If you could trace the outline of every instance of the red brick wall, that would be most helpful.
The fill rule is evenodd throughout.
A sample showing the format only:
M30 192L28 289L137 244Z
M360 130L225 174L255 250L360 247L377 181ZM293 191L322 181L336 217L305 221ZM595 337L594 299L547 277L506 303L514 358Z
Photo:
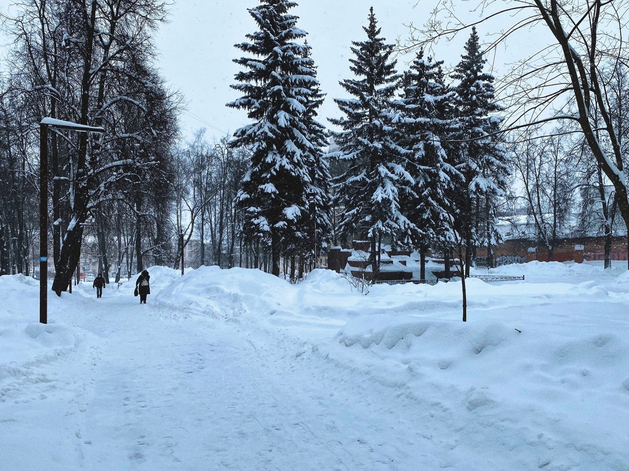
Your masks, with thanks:
M604 260L604 238L579 238L563 239L559 241L553 251L552 261L576 261L580 263L584 260L590 261L597 260ZM535 260L540 261L548 261L548 252L547 248L529 240L518 239L516 240L508 240L499 245L494 248L494 256L497 258L503 255L509 256L516 255L525 258L529 261ZM611 260L627 260L627 237L615 237L612 244ZM479 248L477 251L477 257L483 257L487 255L486 248ZM575 250L575 246L583 246L583 251ZM529 248L534 248L534 252L529 252Z
M559 240L554 250L552 260L560 262L571 261L581 263L585 260L589 261L604 260L604 238L593 238L575 238ZM494 258L517 255L529 261L548 261L548 250L543 246L538 245L533 241L522 239L516 239L506 241L494 247ZM329 250L328 267L338 272L345 267L351 251L336 247ZM627 260L627 237L615 237L612 244L611 260ZM354 242L354 248L369 251L369 242L358 243ZM477 257L487 257L486 248L480 246L477 250ZM584 250L575 250L575 246L583 246ZM535 250L529 252L530 247Z

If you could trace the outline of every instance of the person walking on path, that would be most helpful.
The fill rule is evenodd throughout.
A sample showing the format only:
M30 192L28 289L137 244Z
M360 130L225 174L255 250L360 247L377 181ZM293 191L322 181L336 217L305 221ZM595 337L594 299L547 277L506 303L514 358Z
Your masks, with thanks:
M96 288L97 299L102 297L103 288L105 287L105 280L102 276L100 272L97 277L94 280L93 284L93 288Z
M146 298L149 293L150 295L150 282L149 284L150 278L148 270L143 270L139 276L136 281L136 289L140 296L140 303L146 304Z

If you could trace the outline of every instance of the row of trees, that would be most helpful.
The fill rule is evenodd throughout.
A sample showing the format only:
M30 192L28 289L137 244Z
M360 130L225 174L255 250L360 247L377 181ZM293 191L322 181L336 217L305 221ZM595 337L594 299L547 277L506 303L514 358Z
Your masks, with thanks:
M404 74L395 73L394 47L380 38L375 16L371 10L366 41L353 43L354 58L350 62L355 78L341 82L352 98L335 100L346 117L331 121L343 131L331 134L337 150L329 155L335 176L331 190L334 244L356 237L370 239L373 268L377 271L382 242L425 248L457 249L468 271L477 246L486 245L489 258L496 238L495 223L499 203L531 221L534 229L523 234L547 244L550 258L557 240L566 233L578 235L603 234L606 238L606 266L610 265L611 238L620 218L626 221L625 124L627 91L622 50L622 10L604 2L569 2L569 8L556 0L532 1L504 8L497 2L481 2L486 21L513 13L512 23L486 51L481 49L474 25L459 23L453 2L441 2L423 33L424 39L410 44L420 52ZM274 53L291 49L296 18L286 13L295 3L262 0L263 7L250 10L261 29L239 48L256 56L235 61L250 70L237 76L245 96L231 105L247 109L255 124L240 130L241 144L260 145L258 161L269 164L263 169L252 167L252 189L243 193L242 208L250 212L249 221L258 225L248 236L286 254L284 242L300 231L294 228L280 235L277 227L290 228L281 218L274 218L261 209L269 191L283 204L286 214L296 214L289 209L298 206L307 221L303 190L312 180L282 178L273 151L285 156L282 145L293 146L294 141L279 132L287 115L299 120L303 110L292 108L296 94L289 86L299 86L290 65L308 53ZM483 72L483 53L510 39L512 35L535 26L547 29L557 43L550 42L550 52L535 51L500 82L511 111L503 123L497 116L502 109L495 103L493 77ZM422 51L442 36L451 36L469 28L471 32L462 59L450 76L456 83L447 85L440 63L424 56ZM508 130L510 138L503 148L499 140ZM278 182L297 194L284 194ZM510 170L515 176L510 187L506 180ZM554 121L563 122L559 128L546 126Z
M198 264L256 266L279 275L281 263L295 277L315 264L325 244L365 238L371 240L373 268L377 273L382 243L426 249L457 250L467 268L478 246L491 247L496 240L495 219L505 188L508 162L522 183L524 206L534 222L537 236L551 248L578 205L580 227L585 233L598 226L611 238L617 210L624 220L622 179L608 175L624 175L626 66L615 54L613 34L602 49L595 40L604 17L605 4L593 3L588 10L561 10L556 2L530 2L537 12L529 18L550 26L562 51L565 42L554 24L574 20L580 37L567 37L569 57L506 77L512 112L501 122L492 76L484 72L484 52L473 28L460 61L449 75L442 70L443 63L425 55L429 42L414 43L417 53L406 71L397 73L393 46L381 38L373 9L369 14L365 41L354 41L350 66L355 77L341 82L350 97L335 100L345 117L332 121L340 131L329 134L316 116L323 99L305 32L296 27L297 17L288 13L296 4L286 0L263 0L249 11L260 28L237 47L248 56L234 60L243 67L234 86L243 96L227 106L246 110L252 122L229 138L209 144L202 132L183 148L176 148L178 96L168 91L153 67L151 32L165 18L164 4L156 0L22 0L20 15L4 23L16 39L0 101L0 271L29 273L37 221L37 127L33 125L46 116L106 128L104 136L53 134L50 144L50 199L55 276L54 290L64 291L78 262L84 233L106 276L112 266L116 274L142 269L146 262L177 267L185 246L200 239L194 256ZM560 118L571 123L546 134L529 132L530 122L547 122L540 114L550 102L573 92L576 98L562 102ZM521 127L523 118L527 128L504 148L499 139L505 129ZM544 87L526 89L522 78L546 70ZM568 79L566 87L552 87L557 69ZM428 34L431 41L455 29Z
M199 241L197 250L188 250L192 257L188 261L192 266L209 265L217 265L225 267L244 266L252 266L253 262L242 258L249 254L243 249L242 224L242 217L236 205L236 199L250 154L247 149L236 150L230 147L226 137L213 144L207 141L204 130L199 130L188 145L178 150L176 156L178 178L175 185L176 202L175 207L175 217L177 233L185 235L180 242L185 248L194 237ZM175 266L179 263L179 256Z
M106 276L110 265L122 265L122 255L115 261L107 260L108 246L116 245L118 254L126 254L129 268L135 259L140 269L144 253L150 252L162 263L172 236L168 229L172 199L170 184L174 172L170 152L177 136L176 116L178 98L168 91L154 68L151 34L165 16L165 3L158 0L22 0L17 17L4 20L4 26L14 39L0 102L1 160L6 185L2 185L2 211L0 222L0 250L2 271L28 272L26 251L33 243L35 223L33 197L41 191L48 193L51 207L53 259L55 270L53 289L58 295L67 288L79 261L84 231L88 228L100 247L101 267ZM54 132L49 143L50 188L38 188L38 123L45 117L105 128L104 136L92 136L84 133Z
M548 29L556 41L557 56L535 52L501 82L501 90L509 95L510 114L504 123L498 116L501 111L495 100L494 77L484 72L483 52L474 24L458 24L453 2L443 2L423 33L425 39L410 45L419 51L408 71L398 75L392 56L395 49L382 38L372 9L366 29L367 41L353 43L351 65L355 77L341 82L352 98L335 100L346 117L331 121L343 131L331 134L336 150L327 156L332 166L332 242L339 243L357 237L371 240L373 269L377 271L382 242L417 247L423 254L428 247L444 249L446 255L455 247L467 270L478 246L486 246L490 261L496 237L495 224L499 204L519 214L525 213L535 229L523 235L535 237L549 248L549 258L558 239L567 233L578 235L603 234L606 238L606 266L610 265L611 238L620 216L625 219L624 141L627 91L620 33L607 37L600 29L622 24L620 10L604 2L571 2L569 9L555 0L526 2L504 9L499 2L481 2L488 19L515 12L514 23L488 50L492 49L516 32L537 24ZM239 130L235 144L257 146L259 164L252 165L240 204L247 213L244 222L252 224L248 237L287 257L293 237L304 236L294 218L290 224L264 207L264 202L273 201L272 207L300 217L305 226L314 218L307 212L306 188L314 182L293 169L309 167L300 163L290 169L291 179L276 170L286 164L287 149L298 149L291 131L309 123L301 113L317 108L316 95L303 97L303 77L295 72L308 56L308 47L293 43L306 34L300 30L295 34L296 17L287 14L293 2L262 0L263 6L250 10L260 29L238 48L255 56L235 60L249 71L236 76L244 96L230 105L246 109L255 124ZM456 83L448 85L440 63L424 56L423 50L442 36L453 35L468 28L472 29L461 60L450 76ZM314 64L308 62L306 76L314 83ZM560 128L546 128L547 122L564 121ZM438 21L444 11L451 14L449 23ZM290 159L292 166L307 152L298 150L298 157ZM508 130L511 140L500 142ZM507 182L509 172L516 177ZM323 173L330 170L320 163ZM456 24L445 30L443 24Z
M326 156L336 163L332 188L328 190L329 170L322 148L327 144L323 127L313 118L322 99L308 45L295 42L307 34L295 26L297 18L287 12L296 4L286 0L261 0L261 6L249 10L260 29L247 37L252 41L236 46L253 56L235 60L247 70L238 74L235 88L243 93L243 97L227 106L246 109L253 123L237 131L231 146L251 148L253 159L239 196L248 242L269 246L272 256L274 274L279 274L279 258L298 255L302 261L314 256L330 231L333 205L338 222L335 243L363 237L371 241L371 261L377 278L383 242L420 248L423 254L430 246L443 248L464 247L469 260L478 244L490 246L495 240L496 204L506 185L506 156L496 137L500 121L495 115L501 109L494 101L493 76L483 72L484 63L476 30L472 32L461 61L451 76L458 84L448 86L440 63L425 58L421 50L405 74L397 74L392 56L395 47L381 38L375 15L371 8L365 41L354 41L350 68L356 77L341 82L352 98L335 100L345 117L331 121L343 131L331 134L337 150Z
M513 155L514 185L521 189L518 195L512 189L505 202L508 210L503 213L504 220L512 223L510 236L524 239L534 239L548 250L548 260L552 260L554 247L565 237L586 237L594 235L605 238L604 259L606 268L611 267L612 243L615 234L626 234L626 228L618 210L617 193L594 158L581 133L572 126L554 127L551 132L540 136L529 133L520 140L511 143L510 151Z
M465 52L451 77L458 82L453 85L446 84L441 62L424 57L423 50L419 51L409 70L400 76L394 70L395 62L389 60L394 46L384 44L372 9L366 30L368 41L354 43L353 71L361 80L344 80L343 85L355 98L336 101L347 117L333 121L345 130L334 135L341 146L335 157L350 163L348 169L337 178L339 202L347 209L343 224L346 233L353 234L356 230L370 238L376 271L383 238L387 237L395 244L419 248L422 255L430 247L443 249L446 254L455 247L470 261L477 246L483 244L489 247L496 241L495 224L497 199L505 189L508 172L506 156L497 137L500 120L495 115L500 109L495 101L492 75L483 72L484 62L475 28L465 46Z
M581 207L580 220L586 225L593 226L607 237L605 266L609 266L610 240L617 213L622 221L622 232L627 234L629 226L629 182L627 178L627 99L626 24L624 20L629 12L628 2L536 0L498 2L491 0L478 0L476 11L482 12L482 18L462 21L452 0L441 1L423 28L413 30L420 33L410 40L409 47L423 47L445 37L449 39L477 24L490 23L497 32L488 48L519 46L523 53L503 81L501 96L509 98L506 103L510 111L503 128L524 131L514 137L529 157L556 155L558 169L570 160L580 164L568 170L568 185L554 185L559 192L551 191L548 197L536 198L533 191L527 197L528 210L537 212L537 226L544 229L539 234L541 239L552 245L554 220L562 213L561 202L567 191L580 192L577 202ZM546 207L546 216L553 214L551 223L541 223L541 205L536 209L536 200L556 200L560 205L557 212L553 202ZM538 140L560 137L561 145L549 144ZM521 46L542 41L541 45L533 49ZM532 139L540 142L527 148L526 141ZM567 149L567 153L551 151L553 145L556 150ZM573 132L575 139L565 138ZM584 177L575 181L576 174ZM550 176L561 173L549 171Z
M15 39L1 88L0 119L0 274L34 272L39 225L38 192L48 192L55 277L53 288L58 294L67 288L82 254L98 260L99 269L107 279L139 271L149 264L179 266L182 251L194 237L201 240L191 264L206 264L256 266L266 263L259 246L252 251L242 247L242 219L235 203L250 153L249 149L232 149L225 138L210 145L201 131L189 144L178 147L177 115L181 98L169 90L155 70L151 34L165 18L165 3L155 0L97 0L91 1L23 0L15 18L5 18L3 26ZM106 128L103 136L75 135L71 132L53 133L49 141L50 188L39 189L39 147L38 124L44 116Z

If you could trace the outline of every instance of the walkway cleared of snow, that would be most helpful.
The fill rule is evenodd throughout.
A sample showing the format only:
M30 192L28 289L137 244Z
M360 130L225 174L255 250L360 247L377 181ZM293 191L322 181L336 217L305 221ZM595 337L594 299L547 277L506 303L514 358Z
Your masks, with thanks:
M460 322L460 284L373 286L367 295L357 292L343 277L324 270L314 271L303 284L293 285L255 270L203 268L182 275L171 269L151 267L152 291L145 306L132 296L133 282L107 287L99 300L90 285L82 284L70 294L49 297L49 325L38 325L38 282L21 276L0 277L0 469L5 470L406 470L508 471L529 470L629 471L629 275L621 270L605 271L593 265L535 263L504 268L494 273L526 275L526 281L495 284L470 279L469 323Z

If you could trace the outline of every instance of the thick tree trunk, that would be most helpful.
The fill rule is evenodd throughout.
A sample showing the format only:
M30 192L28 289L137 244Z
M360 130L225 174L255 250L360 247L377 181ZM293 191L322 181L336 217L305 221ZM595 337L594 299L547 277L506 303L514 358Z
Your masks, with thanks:
M486 231L487 253L487 268L494 268L494 258L492 242L492 231L491 214L490 205L491 201L488 195L486 197Z
M426 279L426 247L423 245L421 245L419 250L420 252L420 281L425 283Z
M233 268L236 262L234 257L234 253L236 246L236 225L235 216L236 215L232 216L231 233L231 239L229 242L228 263L227 268ZM240 255L240 265L242 268L242 246L241 244Z
M123 239L122 226L121 216L119 210L116 213L116 225L117 247L117 259L116 272L115 283L119 283L121 278L121 269L123 261L123 254L122 243Z
M110 283L109 276L109 265L107 253L106 235L103 230L98 230L98 234L99 260L99 270L103 277L106 281L106 283Z
M605 228L606 230L604 248L604 268L607 269L611 268L611 256L612 242L612 238L611 229L610 231L607 226Z
M303 256L301 256L299 260L298 279L301 280L304 278L304 275L306 271L306 265L305 260L307 259Z
M272 259L271 261L272 269L271 273L275 276L279 277L280 273L280 245L279 236L275 233L272 234L271 249L271 253Z
M472 239L469 233L466 237L466 244L465 251L462 255L460 262L465 265L464 270L461 274L464 276L469 276L469 268L471 263L472 257Z
M142 233L141 224L141 217L138 213L136 220L135 246L136 260L136 267L137 273L141 273L144 268L143 265L142 242L141 231Z
M466 277L462 275L461 279L462 295L462 321L465 322L467 321L467 302L466 281Z
M6 248L5 237L5 227L0 223L0 276L8 273L8 256Z
M382 234L380 233L378 234L377 251L377 265L378 269L376 281L380 279L381 257L382 251Z
M219 203L218 226L218 232L216 242L216 264L220 267L222 264L222 246L224 238L225 224L225 211L224 192L221 190L219 193Z
M79 224L76 224L66 232L62 246L59 260L55 267L56 271L52 287L52 290L60 297L62 292L67 290L79 260L81 248L83 229Z
M372 263L372 267L373 281L377 281L380 276L380 269L378 253L378 246L377 235L374 233L371 238L371 251L370 258Z
M199 236L200 240L199 255L199 262L200 266L205 266L205 214L206 210L204 207L200 212L200 219Z
M121 269L123 261L123 253L120 249L120 245L119 244L118 257L116 269L115 283L119 283L121 279Z
M88 150L87 133L79 133L79 141L75 180L70 183L75 188L71 204L71 221L64 237L58 262L55 261L56 274L53 283L53 290L59 297L68 287L79 260L81 248L83 229L81 224L85 222L88 216L89 190L87 186ZM89 14L88 23L91 27L86 33L85 49L81 87L80 124L87 125L89 118L90 92L92 81L92 63L95 34L94 28L96 23L97 2L93 2Z

